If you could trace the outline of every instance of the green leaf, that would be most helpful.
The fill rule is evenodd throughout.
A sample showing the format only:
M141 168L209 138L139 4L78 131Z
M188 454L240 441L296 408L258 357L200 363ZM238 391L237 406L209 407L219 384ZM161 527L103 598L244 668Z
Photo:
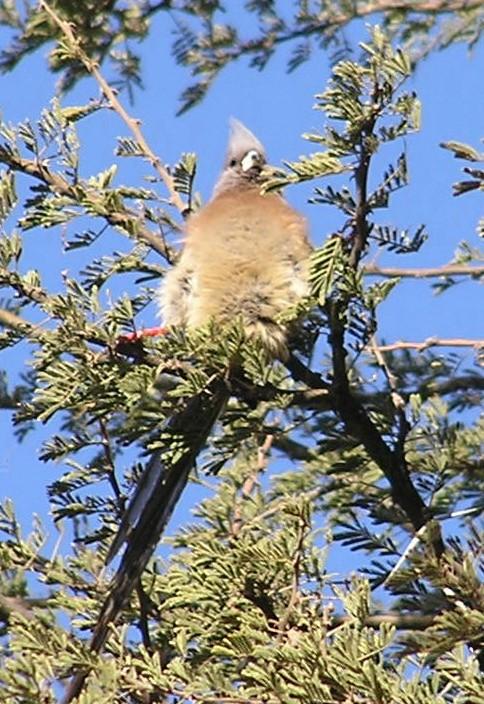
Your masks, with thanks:
M191 197L192 189L197 167L197 159L195 153L184 153L180 160L173 168L173 175L175 187L178 192Z
M457 141L448 141L440 143L440 146L445 149L452 151L455 158L463 159L468 161L477 162L484 161L484 154L479 152L471 146Z
M0 222L6 220L17 203L17 196L15 188L15 177L13 172L9 171L2 171L0 174Z
M318 301L320 305L324 305L327 298L331 291L333 283L339 267L342 263L343 245L343 241L340 235L332 235L320 249L315 250L311 258L311 265L309 278L311 287L311 293Z
M385 300L393 289L400 281L400 277L397 277L389 279L370 285L364 292L364 299L365 303L373 312L379 304Z

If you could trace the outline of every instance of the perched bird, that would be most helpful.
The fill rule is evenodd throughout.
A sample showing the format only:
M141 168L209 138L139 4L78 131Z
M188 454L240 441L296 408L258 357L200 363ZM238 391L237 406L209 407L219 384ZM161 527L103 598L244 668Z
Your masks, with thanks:
M225 165L210 202L189 220L184 250L178 264L167 276L160 297L162 313L168 325L198 328L213 319L221 323L230 321L239 315L249 336L258 336L273 355L284 358L287 353L286 330L274 320L307 293L307 268L310 249L304 219L278 194L260 195L261 172L266 163L264 148L251 132L238 121L233 120Z
M258 338L272 358L288 359L290 336L287 327L279 322L280 316L307 294L310 247L305 219L277 193L260 194L266 160L263 145L241 122L232 120L225 164L210 201L187 220L184 248L178 262L166 276L159 294L160 309L167 327L193 330L212 322L221 327L239 317L248 338ZM93 632L90 647L93 652L100 652L107 638L110 624L117 618L146 566L188 480L190 472L230 394L226 379L216 378L205 390L194 397L168 423L163 433L183 438L183 449L171 455L159 450L149 461L108 554L108 563L126 541L126 548ZM87 673L81 671L70 681L63 703L68 704L81 690Z

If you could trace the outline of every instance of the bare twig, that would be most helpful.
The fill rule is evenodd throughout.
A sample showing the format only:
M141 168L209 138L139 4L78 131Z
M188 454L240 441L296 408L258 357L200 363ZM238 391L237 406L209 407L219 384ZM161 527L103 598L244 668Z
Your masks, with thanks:
M274 435L270 434L267 434L262 445L258 449L258 456L257 471L258 473L262 472L266 469L267 465L268 458L274 439Z
M230 532L233 537L237 537L242 526L242 504L252 493L257 482L258 475L266 469L268 455L272 446L274 438L273 434L267 434L261 446L258 448L257 463L256 469L249 474L245 479L241 488L240 496L237 497L236 504L234 508L233 518L231 522Z
M476 350L484 348L484 340L482 339L447 338L440 338L430 337L422 342L411 342L399 341L384 345L380 345L377 349L381 352L385 352L411 349L419 351L424 351L431 347L467 347L476 349Z
M484 266L473 266L454 264L443 265L439 267L421 268L380 267L375 264L366 264L362 269L364 274L370 276L378 276L394 278L394 277L405 278L429 278L453 276L469 276L473 278L479 278L484 276Z
M84 66L87 72L95 78L103 94L111 106L121 118L130 130L135 138L138 145L144 156L152 165L165 185L169 194L171 202L178 210L182 214L186 211L187 207L180 195L175 188L174 180L167 169L163 165L159 156L155 155L145 138L140 127L140 121L130 116L118 98L115 91L106 80L99 69L97 62L88 57L82 48L81 44L75 35L71 24L60 17L49 5L45 0L40 0L40 4L64 35L69 43L70 47Z
M8 623L12 615L13 614L17 614L26 619L32 619L35 615L33 609L36 608L46 608L48 605L48 599L36 598L28 598L16 596L9 596L0 594L0 622Z
M389 584L394 576L398 573L400 569L409 556L416 548L421 543L427 526L423 525L416 533L412 538L397 562L385 579L383 585Z

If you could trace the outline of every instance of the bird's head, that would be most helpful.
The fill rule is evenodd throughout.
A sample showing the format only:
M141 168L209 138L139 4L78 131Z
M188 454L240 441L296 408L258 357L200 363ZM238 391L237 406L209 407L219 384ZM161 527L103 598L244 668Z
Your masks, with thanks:
M259 183L262 170L266 163L266 159L264 147L251 131L238 120L232 118L230 122L230 133L226 156L224 164L224 168L214 189L214 195L218 195L227 190L241 186Z

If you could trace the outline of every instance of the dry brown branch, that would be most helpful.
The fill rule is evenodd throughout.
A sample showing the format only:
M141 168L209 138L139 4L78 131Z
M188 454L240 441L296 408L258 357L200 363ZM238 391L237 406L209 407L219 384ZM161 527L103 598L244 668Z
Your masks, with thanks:
M147 142L141 130L139 120L130 116L118 98L115 91L106 80L99 69L98 64L86 55L74 33L73 29L70 23L62 19L49 5L45 0L40 0L40 4L64 35L70 46L89 74L95 78L103 94L113 109L122 119L134 136L138 145L144 156L152 165L165 185L170 197L170 201L178 210L182 214L186 211L187 207L180 195L175 188L174 180L160 159L153 151Z
M378 344L376 337L374 336L370 343L370 348L375 357L377 363L383 371L392 392L398 393L397 386L397 380L387 363ZM399 399L392 399L393 403L396 408L400 407L404 400L399 397Z
M366 264L363 268L363 274L370 276L396 277L403 278L430 278L452 276L469 276L473 278L479 278L484 275L484 266L473 266L454 264L443 265L439 267L421 268L380 267L374 264Z
M404 350L411 350L424 351L432 347L463 347L473 348L477 350L484 348L484 340L475 339L477 340L458 338L442 338L430 337L422 342L413 342L399 341L384 345L380 345L377 349L381 352L386 352Z

